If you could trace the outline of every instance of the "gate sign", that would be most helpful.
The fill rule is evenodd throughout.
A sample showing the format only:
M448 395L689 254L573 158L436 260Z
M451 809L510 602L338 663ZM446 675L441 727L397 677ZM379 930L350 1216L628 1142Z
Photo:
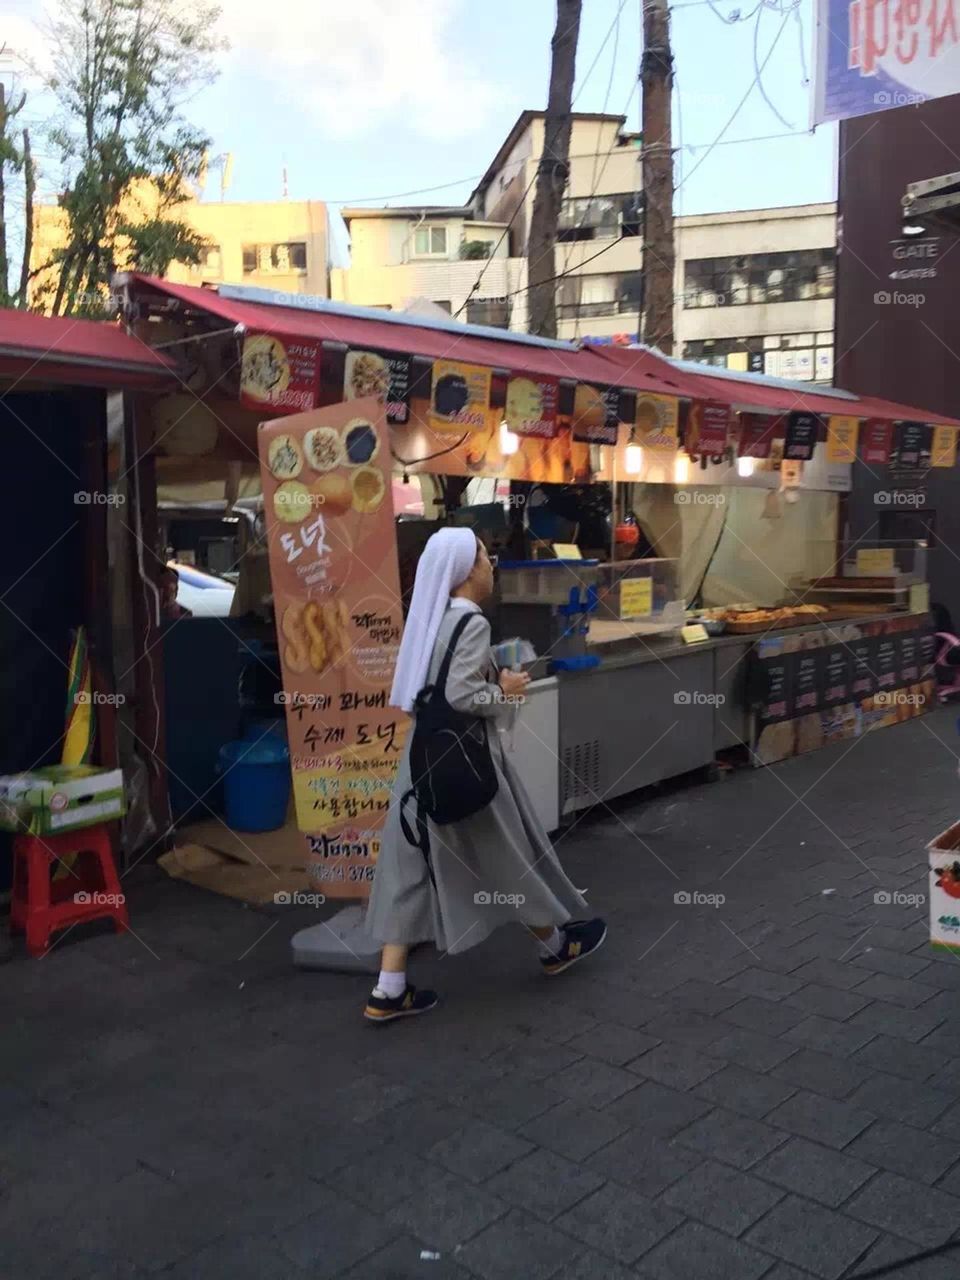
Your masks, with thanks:
M919 103L958 92L960 32L960 0L817 0L817 54L813 124L817 124Z

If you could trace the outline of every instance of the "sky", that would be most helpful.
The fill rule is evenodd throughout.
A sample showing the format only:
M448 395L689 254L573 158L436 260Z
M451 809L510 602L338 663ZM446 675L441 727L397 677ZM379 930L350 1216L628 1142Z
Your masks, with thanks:
M286 167L289 198L353 204L458 203L465 201L522 109L545 107L556 0L336 0L222 0L220 31L230 46L218 59L220 77L189 103L189 118L211 134L214 153L233 153L233 175L228 200L281 199ZM739 5L728 0L677 0L671 16L676 68L673 135L677 153L677 213L688 214L835 199L836 127L823 126L809 133L812 0L800 0L795 12L777 13L778 0ZM628 129L640 129L638 71L642 0L583 0L574 109L626 114ZM4 0L0 45L36 52L42 47L36 24L45 14L41 0ZM41 150L41 192L54 191L53 157ZM756 85L754 41L760 63L770 56ZM219 182L213 174L206 198L219 198Z

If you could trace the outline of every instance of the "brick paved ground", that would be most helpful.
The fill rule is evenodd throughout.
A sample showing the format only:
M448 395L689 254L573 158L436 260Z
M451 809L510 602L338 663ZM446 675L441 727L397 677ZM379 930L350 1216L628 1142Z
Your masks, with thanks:
M0 1275L85 1280L162 1274L174 1280L322 1280L468 1280L630 1280L838 1280L916 1256L960 1236L960 1022L960 963L928 951L924 910L875 903L876 892L924 892L925 844L959 809L954 714L944 712L763 772L745 772L581 822L560 844L568 869L612 923L609 944L590 966L548 982L519 929L459 958L417 957L415 978L443 990L445 1007L421 1021L374 1030L359 1020L365 980L292 971L287 941L300 916L251 911L152 876L131 897L138 939L97 936L0 970L3 1082L0 1093ZM960 1251L890 1271L899 1280L960 1277ZM725 894L723 906L675 904L675 893Z

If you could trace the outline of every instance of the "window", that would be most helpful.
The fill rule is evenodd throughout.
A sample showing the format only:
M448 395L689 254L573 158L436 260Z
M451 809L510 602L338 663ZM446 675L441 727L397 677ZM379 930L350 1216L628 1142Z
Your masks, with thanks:
M294 272L307 272L307 247L305 242L289 242L274 244L242 245L243 274L288 274Z
M557 296L557 318L564 319L632 313L639 310L641 276L639 272L607 274L590 274L566 277L560 283Z
M830 248L729 257L689 260L684 265L685 283L683 305L688 309L795 301L833 297L835 280L835 250Z
M559 215L557 239L562 242L578 241L639 235L642 227L642 197L631 193L587 198L570 198L563 201Z
M200 255L200 267L206 271L211 272L221 272L221 249L219 245L214 246L208 246L202 249Z
M472 299L467 304L465 321L472 324L491 326L501 328L508 328L510 317L509 302L505 300L493 299Z
M448 314L451 314L451 299L440 299L442 300L432 299L433 305L438 307Z
M739 338L720 338L687 342L682 350L684 358L721 368L761 373L778 378L822 382L831 382L833 374L833 335L829 333L813 334L800 334Z
M447 228L443 226L426 226L417 228L414 233L414 252L416 256L445 256L447 252Z

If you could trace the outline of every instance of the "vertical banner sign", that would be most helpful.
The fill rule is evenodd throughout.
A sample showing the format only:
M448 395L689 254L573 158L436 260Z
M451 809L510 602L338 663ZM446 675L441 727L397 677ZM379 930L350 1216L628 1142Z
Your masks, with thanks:
M931 431L923 422L905 421L900 424L897 431L897 446L898 464L903 467L916 467L920 465L922 452L929 451Z
M492 374L492 369L449 360L436 360L434 364L430 416L430 424L435 430L459 434L483 430L488 424L489 397Z
M557 434L557 411L559 387L556 380L524 377L510 377L507 388L504 418L513 432L522 437L537 437L553 440Z
M576 388L571 426L573 439L579 442L615 446L617 442L620 404L620 388L600 388L580 382Z
M241 364L240 393L241 403L256 410L267 408L280 412L297 413L312 410L317 406L321 359L321 345L317 342L283 339L266 334L248 334L244 338Z
M741 431L738 456L762 459L770 457L774 436L780 419L770 415L743 413L741 417Z
M893 424L889 421L878 419L868 419L864 424L862 436L862 457L864 462L869 465L885 465L889 463L892 442Z
M409 404L411 369L411 357L404 355L393 355L383 352L367 350L351 350L346 354L344 376L344 400L375 396L385 403L387 420L389 424L402 425L409 421Z
M936 424L933 428L931 451L931 467L952 467L956 464L957 450L957 428L943 424Z
M812 413L795 411L788 414L783 458L798 461L808 461L812 459L819 432L820 420L818 415Z
M826 455L827 463L851 464L856 461L859 419L855 417L841 416L830 416L828 420Z
M852 0L817 0L817 33L813 123L818 124L920 103L957 92L957 50L960 43L960 17L954 0Z
M369 397L288 419L260 424L259 448L271 574L285 698L297 823L308 839L310 875L327 896L361 898L369 892L391 790L407 727L406 716L387 705L401 633L402 615L391 492L391 465L384 406L377 398Z
M637 441L642 447L657 451L674 452L678 446L678 417L679 401L673 397L650 393L639 392L636 400L635 421L637 429Z
M721 454L725 451L730 418L730 408L726 403L715 401L701 401L698 406L699 430L692 449L688 451L699 455L716 456Z

